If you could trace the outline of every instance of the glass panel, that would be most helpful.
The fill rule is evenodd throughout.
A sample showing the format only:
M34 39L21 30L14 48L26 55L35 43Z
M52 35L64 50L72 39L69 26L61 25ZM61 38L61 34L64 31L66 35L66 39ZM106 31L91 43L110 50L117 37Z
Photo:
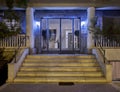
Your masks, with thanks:
M47 50L47 19L42 19L41 22L41 46L42 50Z
M59 45L60 39L59 40L60 36L60 19L48 19L49 27L48 26L49 30L49 51L52 50L58 50L59 49Z
M72 27L72 19L61 19L61 49L64 50L72 50L73 46L73 40Z
M80 19L74 19L74 48L75 50L79 50L80 46Z
M81 26L80 19L41 19L41 49L44 51L49 51L47 50L51 51L51 50L55 51L59 51L63 50L62 51L66 50L70 51L79 50L80 52L80 30Z

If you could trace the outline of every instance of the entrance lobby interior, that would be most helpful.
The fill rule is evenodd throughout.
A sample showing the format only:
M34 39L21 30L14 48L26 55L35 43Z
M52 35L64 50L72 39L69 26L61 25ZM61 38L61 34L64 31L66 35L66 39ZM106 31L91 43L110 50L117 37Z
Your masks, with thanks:
M51 11L46 11L45 15L44 12L42 15L41 11L40 11L39 15L37 10L35 13L35 19L37 20L36 25L37 25L35 33L35 47L38 51L38 54L43 53L63 53L67 54L76 53L86 53L87 45L87 32L86 23L85 17L83 22L83 18L80 17L82 16L75 15L74 11L68 10L70 11L66 10L70 13L63 13L66 11L61 10L60 11L56 13L56 11L55 10ZM54 15L49 14L52 12L55 12Z
M43 51L51 52L49 51L55 51L61 53L59 52L65 51L76 52L76 51L80 53L81 47L81 20L80 18L42 18L44 19L40 19L40 25L41 23L40 27L41 31L40 29L40 47L43 53Z

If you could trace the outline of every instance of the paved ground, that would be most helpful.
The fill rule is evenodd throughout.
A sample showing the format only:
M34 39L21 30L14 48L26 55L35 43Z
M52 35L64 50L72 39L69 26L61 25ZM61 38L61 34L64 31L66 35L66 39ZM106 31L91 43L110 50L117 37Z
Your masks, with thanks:
M118 91L118 87L117 89L113 84L80 84L70 85L66 85L62 86L64 85L52 84L7 84L1 87L0 88L0 92L116 92L120 92L120 91Z

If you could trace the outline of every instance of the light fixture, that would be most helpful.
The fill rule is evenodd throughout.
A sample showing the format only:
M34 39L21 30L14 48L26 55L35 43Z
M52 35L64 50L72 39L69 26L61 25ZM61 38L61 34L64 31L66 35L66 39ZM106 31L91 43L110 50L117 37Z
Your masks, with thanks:
M36 21L36 25L39 26L40 26L40 22Z

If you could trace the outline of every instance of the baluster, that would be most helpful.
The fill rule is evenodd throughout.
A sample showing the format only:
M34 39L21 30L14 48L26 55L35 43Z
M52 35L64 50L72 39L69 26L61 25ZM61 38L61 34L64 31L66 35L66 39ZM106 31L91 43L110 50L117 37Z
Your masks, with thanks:
M3 45L5 48L5 37L3 40Z
M17 40L18 40L18 36L16 34L15 39L15 46L17 49L18 45Z
M3 47L3 37L1 40L1 47Z
M22 36L20 36L20 43L19 45L21 48L22 44Z
M8 37L10 38L10 41L9 46L12 47L12 37Z
M4 42L4 38L2 38L2 43L2 47L4 47L4 43L3 42Z
M23 36L24 38L24 48L25 46L25 35Z
M5 44L5 37L4 40L4 47L6 47Z
M15 47L15 36L13 36L13 47Z
M107 41L105 43L105 47L108 47L108 38L104 40Z
M102 34L100 37L100 44L103 48L104 44L104 40Z
M6 39L6 47L8 47L8 41L9 41L7 36Z
M103 38L101 34L100 39L100 45L103 46L104 45L103 42Z
M14 39L12 35L12 47L14 46L14 40L13 39Z
M26 46L27 38L25 34L25 48ZM79 45L80 47L80 42Z
M113 47L116 47L115 44L116 41L114 41Z

